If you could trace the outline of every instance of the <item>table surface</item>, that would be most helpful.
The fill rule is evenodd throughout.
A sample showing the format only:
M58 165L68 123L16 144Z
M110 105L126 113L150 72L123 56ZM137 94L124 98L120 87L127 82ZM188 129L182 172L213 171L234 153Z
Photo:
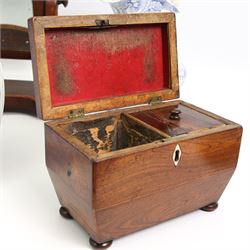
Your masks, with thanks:
M250 94L249 58L250 50L249 1L204 1L190 1L181 1L180 12L177 19L178 25L178 50L187 73L187 77L181 88L181 98L196 105L239 123L244 127L243 140L237 169L234 175L219 202L219 207L214 213L207 213L200 211L196 211L153 227L114 241L112 249L169 249L173 250L194 249L250 249L250 180L249 156L250 140L250 125L249 120ZM60 217L58 212L59 204L45 165L44 134L44 122L36 118L23 114L8 113L4 114L0 130L0 233L1 237L0 249L90 249L88 242L88 236L82 228L74 221L68 221ZM32 75L31 65L29 61L20 61L2 60L5 78L23 79L32 80ZM89 8L94 12L93 3ZM67 14L66 10L61 10L62 14ZM69 12L75 7L69 6Z

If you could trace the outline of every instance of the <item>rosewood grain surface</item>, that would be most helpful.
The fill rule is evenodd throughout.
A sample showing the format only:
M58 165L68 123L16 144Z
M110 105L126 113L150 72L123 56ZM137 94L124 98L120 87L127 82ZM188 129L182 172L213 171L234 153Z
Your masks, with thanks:
M71 143L76 149L85 154L91 159L97 162L106 159L111 159L115 157L120 157L126 154L130 154L135 152L139 152L153 147L156 148L160 147L162 144L166 145L184 140L187 140L202 136L209 135L216 133L222 132L226 130L233 129L239 127L239 125L235 123L214 114L210 112L204 110L193 105L179 100L177 100L154 106L150 105L119 110L115 110L111 112L106 112L88 115L81 117L77 119L68 119L51 121L46 124L50 127L67 141ZM137 123L140 123L144 127L155 131L159 134L167 138L162 141L157 141L141 145L139 147L127 148L110 152L103 154L99 154L92 150L90 150L88 146L75 137L70 134L67 129L70 125L75 122L88 122L100 119L106 119L109 117L121 116L121 112L132 119L136 119ZM196 111L202 114L221 122L223 124L212 128L207 128L195 130L189 133L171 137L165 133L158 129L130 115L141 111L153 110L155 109L168 107L177 105L181 104L186 107L190 109L190 112Z
M155 109L133 113L131 113L132 116L137 118L166 133L171 136L175 136L179 135L202 129L209 129L214 127L223 125L224 123L214 118L208 116L202 113L180 104L176 105ZM179 116L180 116L180 120L172 120L170 117L172 110L178 110L181 112Z
M35 104L34 87L33 82L29 81L9 80L5 80L5 104L4 111L7 112L20 112L25 113L36 116L36 108Z
M29 44L28 29L23 27L9 24L2 24L0 25L1 35L1 58L20 59L30 59L30 49Z
M200 137L190 140L179 142L182 152L182 157L179 164L176 168L172 161L172 155L176 143L158 148L153 148L140 152L109 160L106 160L93 164L80 152L46 126L46 160L50 175L61 204L67 208L74 219L86 229L93 239L99 242L104 242L153 225L174 217L202 207L218 200L236 168L241 136L241 127L208 136Z
M68 4L68 0L44 0L42 1L32 0L33 6L33 10L34 16L49 16L58 15L58 6L61 4L63 4L65 8Z
M70 144L55 133L49 127L45 126L46 159L46 163L52 181L59 200L62 205L68 209L73 218L79 222L91 235L96 231L95 224L95 215L93 207L93 192L94 192L92 172L92 162L85 156L75 149Z
M182 141L178 143L181 149L181 157L179 163L176 168L173 162L173 153L177 144L175 143L155 148L113 159L105 160L96 164L94 173L96 189L95 195L96 209L101 209L114 206L124 202L130 202L143 196L151 194L162 190L192 182L205 176L214 175L227 169L234 169L237 161L241 137L241 129L234 129L211 135L199 137L189 140Z
M233 173L233 170L229 169L210 176L205 176L183 185L178 185L168 189L160 191L144 197L109 208L97 211L96 215L98 232L95 239L100 242L110 239L115 239L152 226L200 208L213 202L218 201Z
M61 133L65 128L65 123L69 125L72 120L61 121L63 130L57 130L47 122L46 129L46 160L50 175L61 204L67 208L75 220L86 229L93 239L100 243L117 238L144 228L157 224L166 220L205 206L218 200L231 177L236 167L239 151L242 130L240 126L233 126L227 125L209 129L215 133L206 134L207 130L200 131L192 138L180 136L167 138L171 143L162 142L162 145L156 146L152 144L141 146L129 151L121 150L119 154L113 153L112 157L107 159L90 160L87 151L80 151L73 145L70 137L63 138ZM175 167L172 158L174 150L178 143L182 152L179 164ZM95 119L96 115L87 117L87 120ZM52 122L56 127L60 126L60 122ZM139 147L144 147L139 151Z

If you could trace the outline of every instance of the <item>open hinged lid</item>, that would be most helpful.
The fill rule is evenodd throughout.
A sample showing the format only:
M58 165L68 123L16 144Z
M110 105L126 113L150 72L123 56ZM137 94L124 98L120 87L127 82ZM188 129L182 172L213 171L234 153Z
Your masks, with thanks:
M148 103L153 99L169 100L179 97L179 90L177 60L176 37L175 15L171 13L161 13L153 14L135 14L72 16L68 17L63 16L49 17L35 17L29 20L29 30L34 77L37 112L40 117L45 120L67 117L74 110L84 110L86 113Z

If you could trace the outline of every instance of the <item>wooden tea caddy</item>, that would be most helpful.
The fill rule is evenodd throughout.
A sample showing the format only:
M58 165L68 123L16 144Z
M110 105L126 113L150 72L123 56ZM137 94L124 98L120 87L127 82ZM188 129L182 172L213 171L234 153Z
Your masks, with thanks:
M45 124L46 164L61 206L60 213L64 218L73 218L91 235L90 244L97 248L108 248L114 239L159 223L200 208L206 211L212 211L218 207L217 203L236 167L241 140L242 128L237 124L180 100L168 101L179 97L175 15L171 12L154 14L98 15L63 17L35 17L29 20L29 29L36 95L37 112L43 120L51 120Z

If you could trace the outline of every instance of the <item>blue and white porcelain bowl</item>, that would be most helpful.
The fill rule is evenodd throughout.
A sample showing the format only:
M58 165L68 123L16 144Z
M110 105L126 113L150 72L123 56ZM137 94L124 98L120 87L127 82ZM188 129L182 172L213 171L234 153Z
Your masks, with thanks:
M178 10L173 3L169 0L102 0L105 2L109 2L115 14L116 13L134 13L153 12L160 12L165 11L174 12L178 12Z
M0 124L1 122L3 112L4 104L4 81L3 77L2 66L0 62Z

